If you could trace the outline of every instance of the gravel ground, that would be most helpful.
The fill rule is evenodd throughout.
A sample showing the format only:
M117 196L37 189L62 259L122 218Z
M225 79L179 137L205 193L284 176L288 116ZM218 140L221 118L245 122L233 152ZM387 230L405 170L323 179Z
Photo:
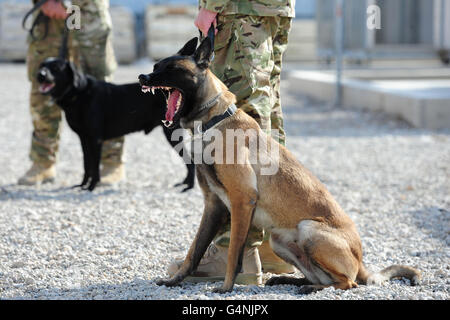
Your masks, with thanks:
M164 139L160 127L147 136L141 133L129 135L126 141L127 180L116 187L99 187L92 193L66 189L82 178L81 149L76 136L64 123L56 183L36 187L18 187L15 182L30 166L28 155L31 131L31 121L28 109L28 85L24 65L2 64L1 69L0 144L0 166L2 170L0 176L0 298L7 299L449 299L450 189L450 133L426 131L412 128L400 121L378 114L347 110L333 110L326 105L309 101L295 94L295 88L289 88L288 80L283 83L284 105L289 149L313 172L323 181L357 225L363 242L365 265L375 271L392 264L412 265L423 271L423 284L412 288L405 281L397 280L378 286L364 286L346 291L330 289L304 296L297 295L294 286L236 286L232 293L224 295L212 294L211 290L216 284L184 284L178 288L157 287L153 280L166 276L166 268L173 259L184 255L193 238L200 220L203 204L199 188L184 194L171 186L185 177L184 165ZM145 66L121 67L115 76L118 82L134 81L139 73L150 69Z

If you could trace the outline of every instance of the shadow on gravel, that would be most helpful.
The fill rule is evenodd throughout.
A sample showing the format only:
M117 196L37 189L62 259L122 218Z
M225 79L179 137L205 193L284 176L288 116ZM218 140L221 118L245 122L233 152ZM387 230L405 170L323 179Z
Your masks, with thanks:
M120 193L120 190L99 187L94 192L78 189L74 189L70 187L64 187L52 189L41 189L30 187L24 187L13 184L0 186L0 201L17 200L47 201L49 200L66 201L76 201L91 200L100 197Z

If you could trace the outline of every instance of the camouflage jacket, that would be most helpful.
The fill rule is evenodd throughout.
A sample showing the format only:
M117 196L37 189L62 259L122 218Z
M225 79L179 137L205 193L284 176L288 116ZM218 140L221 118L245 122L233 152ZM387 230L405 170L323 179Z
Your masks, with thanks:
M200 8L204 8L211 11L217 12L223 15L238 14L261 16L276 16L295 17L295 0L200 0Z

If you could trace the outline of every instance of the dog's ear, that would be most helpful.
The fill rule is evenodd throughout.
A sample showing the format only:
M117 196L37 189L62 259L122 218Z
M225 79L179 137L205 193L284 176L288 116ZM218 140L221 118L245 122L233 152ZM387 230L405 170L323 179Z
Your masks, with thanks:
M82 88L86 85L87 81L87 80L83 73L80 72L76 67L73 62L68 62L69 66L72 71L73 77L73 86L78 89L81 88Z
M198 41L198 37L194 37L185 44L182 49L180 49L177 53L177 55L185 56L189 56L193 54L195 52L197 45Z
M193 55L198 67L204 69L208 68L213 56L213 49L211 40L207 36L201 43Z

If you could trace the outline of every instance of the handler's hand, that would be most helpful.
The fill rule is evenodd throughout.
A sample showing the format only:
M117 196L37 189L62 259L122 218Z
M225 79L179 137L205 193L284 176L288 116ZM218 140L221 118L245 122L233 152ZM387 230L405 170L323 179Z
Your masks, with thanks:
M197 28L206 36L211 25L213 23L215 28L217 25L216 20L217 12L206 10L208 9L201 8L196 19L194 23ZM217 34L217 29L215 29L215 34Z
M45 15L50 18L59 19L65 19L68 15L65 8L64 7L60 1L54 0L48 0L41 8L41 9L44 14Z

